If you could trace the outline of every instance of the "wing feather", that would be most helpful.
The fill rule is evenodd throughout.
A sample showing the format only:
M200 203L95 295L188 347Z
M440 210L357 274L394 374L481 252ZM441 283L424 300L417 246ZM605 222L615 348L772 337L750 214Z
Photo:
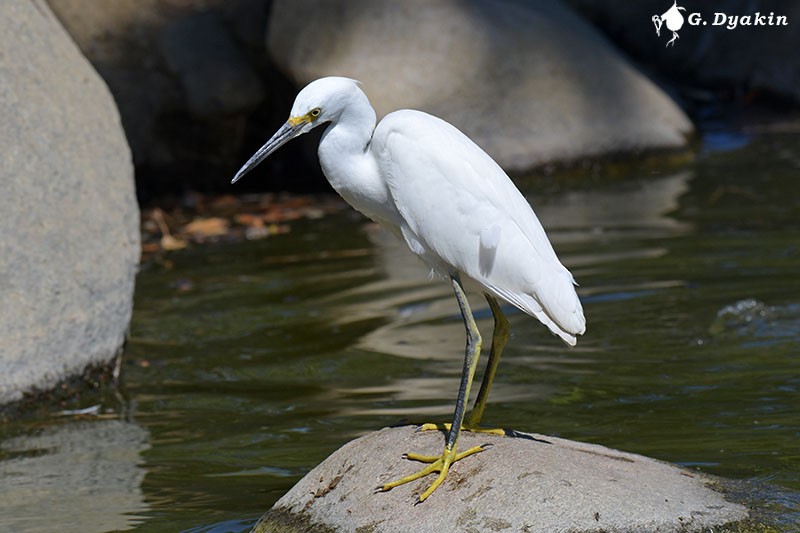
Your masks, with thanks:
M404 110L386 115L374 132L372 146L379 166L387 181L392 199L403 219L401 231L409 246L433 268L444 274L456 269L478 282L490 292L537 318L569 344L575 345L575 335L584 333L585 321L581 305L574 288L572 275L559 261L541 225L527 201L501 168L480 148L453 126L433 116L417 111Z

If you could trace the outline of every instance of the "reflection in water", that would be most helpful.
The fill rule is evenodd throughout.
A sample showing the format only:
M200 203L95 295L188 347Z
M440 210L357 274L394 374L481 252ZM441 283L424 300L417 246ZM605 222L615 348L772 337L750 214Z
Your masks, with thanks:
M137 514L145 512L147 508L141 486L145 473L141 467L143 451L149 448L147 431L137 425L114 420L101 420L51 426L39 432L0 441L0 519L0 531L29 532L89 533L131 529L140 520Z
M572 237L583 243L589 237L597 237L598 233L622 232L629 235L640 233L650 237L657 235L670 236L688 231L691 226L670 216L679 206L679 198L689 190L688 183L692 176L691 171L682 171L677 173L661 177L650 177L645 180L621 183L616 186L568 192L562 195L551 197L544 203L537 202L535 198L529 198L543 224L554 237L560 236L562 241ZM569 230L577 230L576 234L571 234Z

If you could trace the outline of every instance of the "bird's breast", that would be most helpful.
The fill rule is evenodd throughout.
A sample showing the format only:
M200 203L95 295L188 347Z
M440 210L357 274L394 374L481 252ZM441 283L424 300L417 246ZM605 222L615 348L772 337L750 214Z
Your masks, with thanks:
M321 144L319 153L322 170L334 190L351 206L371 219L384 225L390 225L399 226L399 214L392 200L386 183L381 175L377 164L369 152L354 154L333 150L325 150Z

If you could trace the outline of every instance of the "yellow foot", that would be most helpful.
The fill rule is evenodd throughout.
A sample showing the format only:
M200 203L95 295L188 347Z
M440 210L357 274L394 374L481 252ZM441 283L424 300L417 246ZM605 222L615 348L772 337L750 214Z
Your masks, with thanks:
M505 429L499 428L482 428L475 426L462 425L461 430L473 433L492 434L502 436L508 435ZM449 432L452 424L448 423L428 423L421 425L418 429L418 431L423 431L436 430Z
M455 449L450 449L446 448L441 456L429 456L411 453L403 455L407 459L431 464L417 472L378 487L378 491L388 491L397 486L416 480L434 472L439 472L438 476L431 486L419 496L418 503L422 502L430 496L441 484L444 480L449 470L451 464L466 457L482 451L489 445L480 445L457 454Z

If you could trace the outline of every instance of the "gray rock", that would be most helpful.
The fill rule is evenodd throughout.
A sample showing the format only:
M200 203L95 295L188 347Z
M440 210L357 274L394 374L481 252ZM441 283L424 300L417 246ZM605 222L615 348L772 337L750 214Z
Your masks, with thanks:
M520 434L517 438L462 433L460 449L487 443L493 446L454 465L442 486L421 504L415 505L418 496L433 480L432 475L384 493L375 493L375 486L416 471L421 465L400 458L406 452L440 455L444 439L440 432L416 432L412 426L380 430L348 443L301 479L263 518L253 531L291 531L292 523L313 526L313 530L393 532L494 531L559 532L594 531L617 532L684 532L699 531L747 518L747 508L728 501L709 487L710 480L699 474L652 459L599 446L545 436Z
M569 162L592 156L684 147L694 127L675 103L617 52L599 32L557 0L530 2L501 0L417 2L396 2L389 0L340 0L321 3L313 0L275 0L268 30L268 48L275 62L300 86L325 75L343 75L361 80L379 116L400 108L417 108L447 119L466 133L508 170L522 172L549 162Z
M44 3L21 0L0 1L0 137L2 149L0 217L0 404L20 399L26 391L51 388L61 380L80 373L88 367L109 363L121 347L131 315L134 279L139 257L139 221L130 153L112 97L106 87Z

